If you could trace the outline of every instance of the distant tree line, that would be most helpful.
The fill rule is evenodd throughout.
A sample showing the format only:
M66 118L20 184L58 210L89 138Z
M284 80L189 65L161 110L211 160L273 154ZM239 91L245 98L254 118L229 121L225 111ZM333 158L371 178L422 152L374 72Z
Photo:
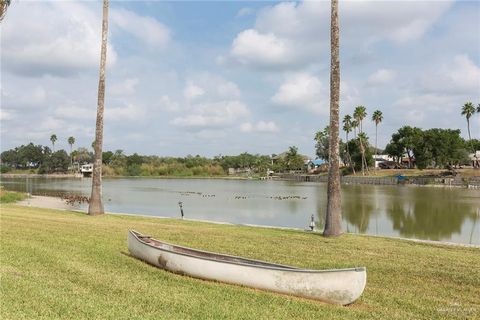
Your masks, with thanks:
M211 158L189 155L185 157L165 157L140 155L136 153L128 156L121 150L102 152L103 174L107 176L222 176L228 174L231 167L238 172L247 172L251 174L265 175L268 169L277 172L304 169L304 159L298 152L298 148L291 146L289 150L280 156L272 155L251 154L246 152L234 156L226 155L221 155ZM8 150L1 153L1 169L4 173L14 170L29 170L36 173L65 173L78 170L81 165L94 162L94 153L86 148L79 148L73 151L74 138L70 137L68 141L70 148L70 155L64 149L53 152L50 147L31 143ZM52 149L55 145L56 136L52 135L50 140Z

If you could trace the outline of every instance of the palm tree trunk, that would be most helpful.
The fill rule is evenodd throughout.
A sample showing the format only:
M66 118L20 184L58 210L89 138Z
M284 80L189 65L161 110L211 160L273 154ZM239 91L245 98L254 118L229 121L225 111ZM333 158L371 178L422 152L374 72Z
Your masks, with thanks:
M467 126L469 138L470 146L473 153L475 153L475 150L474 150L472 142L471 137L470 131L469 118L467 118Z
M361 165L362 175L365 175L365 155L364 157L365 152L364 147L362 141L361 135L359 135L359 139L361 155Z
M339 107L340 85L340 72L339 49L339 28L338 5L338 0L331 0L331 59L330 82L330 116L329 167L329 171L327 193L327 207L325 223L324 236L337 236L342 234L342 230L340 181L339 158Z
M471 140L471 136L470 132L469 119L467 119L467 126L469 138L470 142Z
M348 132L346 132L346 148L347 154L349 165L351 168L354 175L355 175L355 170L349 151L348 141L349 142L348 136Z
M92 187L91 198L89 204L89 209L88 211L89 215L99 215L104 213L104 208L102 200L102 157L103 135L103 121L104 111L105 89L105 77L106 57L107 45L108 23L108 0L103 0L102 38L100 68L98 92L98 100L96 124L95 147L94 145L95 157L92 176Z
M375 152L374 167L375 175L376 173L377 168L376 164L376 160L378 153L377 155L378 151L377 146L378 130L378 124L376 124L375 137Z

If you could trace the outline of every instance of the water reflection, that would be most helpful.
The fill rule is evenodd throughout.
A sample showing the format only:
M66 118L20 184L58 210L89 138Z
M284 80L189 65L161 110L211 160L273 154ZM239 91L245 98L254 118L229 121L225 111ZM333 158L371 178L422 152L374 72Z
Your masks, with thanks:
M458 198L462 192L466 192L469 190L457 189L453 190L445 189L436 189L420 187L408 187L402 189L400 194L391 195L387 207L387 214L393 224L393 229L399 231L401 236L432 240L439 240L450 239L454 233L460 235L466 218L476 219L476 212L478 209L478 202L476 205L467 200L458 201Z
M369 228L371 216L379 214L377 209L376 211L375 200L377 196L375 188L365 185L359 185L355 186L346 186L343 191L342 207L343 219L347 221L347 232L365 233ZM354 226L354 230L350 230L350 225Z

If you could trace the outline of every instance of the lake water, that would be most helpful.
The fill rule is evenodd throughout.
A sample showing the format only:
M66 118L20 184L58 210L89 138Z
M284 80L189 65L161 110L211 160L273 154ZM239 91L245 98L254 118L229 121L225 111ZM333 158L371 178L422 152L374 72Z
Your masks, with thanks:
M103 180L103 190L105 210L110 212L127 213L155 216L180 217L179 201L183 203L183 208L186 218L245 224L303 228L307 227L313 213L318 228L323 229L324 217L326 206L326 183L304 183L279 181L192 179L119 178ZM348 232L454 242L480 245L480 190L469 189L403 186L349 185L342 185L342 207L344 230ZM1 183L6 189L27 192L34 194L74 193L90 195L91 179L2 178Z

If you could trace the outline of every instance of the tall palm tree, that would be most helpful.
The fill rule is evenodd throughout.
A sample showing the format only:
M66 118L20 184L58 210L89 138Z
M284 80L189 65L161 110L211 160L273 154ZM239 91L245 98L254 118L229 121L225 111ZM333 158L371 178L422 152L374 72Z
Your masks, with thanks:
M353 115L354 119L358 121L359 125L359 133L362 133L363 131L363 120L367 115L366 108L363 106L357 106L354 111Z
M354 139L358 138L357 137L357 128L359 127L359 123L358 121L354 119L354 120L351 121L351 127L353 128L354 132Z
M359 126L359 135L358 135L362 157L362 175L364 175L366 169L368 172L368 167L367 162L365 158L365 151L362 140L363 126L363 119L367 116L366 109L364 106L357 106L354 111L353 115L354 119L358 122Z
M71 135L68 139L68 143L70 146L70 154L71 162L71 166L73 166L73 160L72 155L73 149L73 145L75 142L75 138L72 136Z
M55 147L54 147L56 140L57 142L57 138L56 134L52 134L50 138L50 140L52 144L52 152L55 152Z
M10 6L11 0L0 0L0 22L2 22L4 18L7 11L9 4Z
M72 153L73 144L75 143L75 138L72 136L71 135L68 139L68 143L70 146L71 152L69 153Z
M343 121L343 130L345 131L346 135L346 146L347 156L349 164L352 169L352 170L355 175L355 169L353 165L352 164L351 157L349 152L349 148L348 144L349 140L348 135L352 130L352 117L349 115L345 115Z
M340 86L340 71L339 48L339 28L338 5L338 0L331 0L331 58L330 81L330 137L329 145L330 149L329 154L329 168L327 192L327 207L325 223L324 236L337 236L342 234L342 224L340 182L339 157L339 108Z
M102 36L101 49L100 70L99 75L98 98L95 141L95 157L92 176L92 189L90 202L88 211L89 215L99 215L104 214L104 208L102 198L102 157L103 135L103 121L104 111L105 89L105 75L106 61L107 45L108 23L108 14L109 0L103 0Z
M475 112L476 111L474 106L472 102L467 102L462 106L462 110L461 115L464 115L466 118L467 122L467 126L469 138L470 143L471 141L470 127L470 123L469 121L471 117Z
M377 136L378 130L378 125L382 122L383 118L383 115L381 111L377 110L373 113L372 117L372 121L374 121L375 125L375 154L377 154L377 140L378 134Z

